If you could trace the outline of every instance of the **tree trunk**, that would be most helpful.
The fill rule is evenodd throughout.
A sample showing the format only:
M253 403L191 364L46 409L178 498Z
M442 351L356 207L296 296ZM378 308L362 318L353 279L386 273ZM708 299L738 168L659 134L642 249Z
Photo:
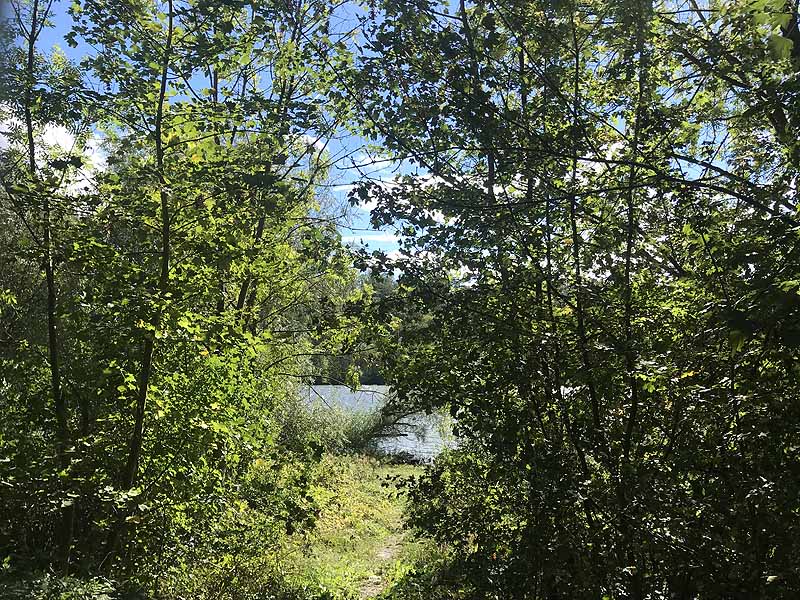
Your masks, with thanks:
M153 368L156 334L161 324L163 308L161 303L166 297L169 285L169 275L171 254L170 207L164 171L163 120L170 60L172 51L174 18L173 9L173 0L168 0L167 36L161 68L159 93L154 132L159 191L161 227L161 257L157 291L159 296L159 304L156 308L143 344L141 368L139 373L134 418L134 428L130 438L128 456L121 480L121 490L131 490L136 486L143 443L148 395ZM126 525L126 511L124 511L111 531L107 544L107 552L104 562L110 570L113 566Z
M42 189L42 222L43 234L42 243L43 265L45 270L48 353L50 372L50 386L56 420L55 449L59 469L63 471L70 467L70 458L67 451L70 437L69 433L68 414L61 383L57 306L57 294L53 259L52 222L50 196L48 191ZM34 128L31 107L33 103L33 88L35 81L35 49L42 22L48 15L40 16L38 0L34 0L31 10L31 23L28 38L24 108L24 116L27 141L29 175L32 183L38 188L39 180L36 166ZM59 561L66 570L68 564L74 524L74 506L68 505L61 508L60 523L56 533L55 545L59 550Z

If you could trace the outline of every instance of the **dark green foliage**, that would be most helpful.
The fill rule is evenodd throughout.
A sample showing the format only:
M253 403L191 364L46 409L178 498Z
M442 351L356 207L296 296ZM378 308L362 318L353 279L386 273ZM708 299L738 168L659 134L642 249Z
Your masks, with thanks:
M426 318L385 338L391 383L411 405L452 411L462 448L442 458L416 489L412 522L430 535L453 546L479 598L709 598L792 597L800 593L798 528L800 399L795 333L797 272L796 135L792 118L798 69L787 35L798 16L780 3L729 3L569 2L425 4L388 1L370 29L371 54L363 57L362 82L373 93L362 108L389 149L412 165L390 185L369 182L353 193L353 200L373 198L375 224L400 223L405 234L399 259L370 259L402 274L390 318L423 313Z
M51 575L42 575L40 576L32 576L24 580L0 582L0 592L9 600L117 600L120 596L113 583L102 578L97 578L86 580L69 577L58 578Z

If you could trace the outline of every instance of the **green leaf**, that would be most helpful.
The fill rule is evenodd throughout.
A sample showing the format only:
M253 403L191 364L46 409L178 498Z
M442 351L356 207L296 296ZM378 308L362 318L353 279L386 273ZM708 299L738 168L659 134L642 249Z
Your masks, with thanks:
M768 39L768 43L774 57L779 60L788 58L791 54L793 46L793 41L779 34L771 34Z

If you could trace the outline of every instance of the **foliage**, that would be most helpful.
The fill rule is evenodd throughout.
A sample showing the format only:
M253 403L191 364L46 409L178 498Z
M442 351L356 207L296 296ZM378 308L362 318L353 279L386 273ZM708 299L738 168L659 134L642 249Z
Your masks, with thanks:
M473 598L487 597L485 591L478 592L468 583L463 564L453 552L439 545L428 541L420 544L404 553L403 560L398 562L386 589L379 597L386 600L400 599L411 600L458 600Z
M88 52L77 66L58 51L42 53L39 35L52 23L53 3L14 2L13 18L4 23L3 64L9 67L0 103L8 130L1 151L2 336L0 340L0 502L4 506L0 550L13 571L45 570L114 577L121 587L155 594L197 562L204 565L201 579L227 581L232 560L249 564L253 540L278 547L286 533L314 526L314 506L308 496L310 475L320 450L308 440L288 448L280 414L309 375L310 356L340 351L360 329L346 306L361 295L334 222L322 209L315 189L327 176L326 154L307 141L337 130L345 105L334 97L323 109L322 96L332 92L331 61L346 66L347 55L327 29L331 8L323 2L301 5L173 2L145 3L88 0L71 4L73 27L66 41Z
M318 464L305 471L299 463L281 469L281 477L270 475L271 467L262 464L253 491L263 492L266 486L287 487L285 477L294 477L295 468L308 477L309 486L306 498L316 524L314 529L298 530L284 536L270 530L267 521L275 511L263 502L250 504L231 519L224 520L208 537L207 546L199 545L195 557L175 567L163 581L160 592L166 597L304 600L347 600L360 597L365 584L374 578L391 579L420 545L406 537L402 520L404 497L398 493L397 481L418 473L418 467L384 464L372 458L355 456L341 457L327 456ZM399 554L379 558L388 545ZM267 546L260 542L266 536L280 542Z
M316 581L338 598L361 597L360 592L372 578L391 579L399 565L409 560L418 544L408 538L408 532L403 531L403 513L405 498L399 484L418 473L419 467L408 465L390 465L369 457L327 457L320 466L320 477L315 483L314 492L321 509L318 525L315 531L307 534L308 549L303 556L292 560L287 566L299 581Z
M800 461L798 169L800 165L800 31L797 4L774 0L459 0L378 0L369 3L80 0L70 4L69 53L43 46L58 3L13 0L0 28L0 120L0 483L0 551L10 594L101 597L114 591L157 596L245 598L354 595L367 572L371 541L395 529L396 506L359 510L345 501L375 501L374 482L358 482L356 467L370 477L383 466L345 467L322 454L363 448L413 411L450 411L460 441L413 486L410 522L442 547L395 576L395 594L511 598L791 598L800 593ZM335 217L323 206L333 158L325 142L342 133L377 146L397 175L391 180L364 179L352 188L351 203L373 206L372 225L393 227L402 236L398 252L355 253L342 244ZM308 414L298 399L302 383L333 377L354 386L378 361L399 399L375 415ZM316 527L328 551L287 576L280 556ZM357 548L339 534L360 519L356 532ZM353 495L338 504L327 490L341 488Z
M0 590L8 600L114 600L117 596L117 590L111 582L101 578L95 578L87 581L68 577L57 578L48 574L20 581L0 584Z
M797 535L799 458L795 445L800 419L796 359L797 202L796 88L798 76L797 12L784 3L696 2L411 2L388 0L378 7L356 82L366 94L362 111L372 133L405 168L392 182L365 182L353 192L352 202L374 201L373 223L403 230L400 257L363 256L371 268L400 272L394 306L383 319L398 333L384 338L390 383L410 405L451 408L462 449L441 459L417 488L413 522L438 540L451 544L481 597L523 598L572 597L676 598L791 597L800 590ZM410 327L396 325L410 314L427 315Z

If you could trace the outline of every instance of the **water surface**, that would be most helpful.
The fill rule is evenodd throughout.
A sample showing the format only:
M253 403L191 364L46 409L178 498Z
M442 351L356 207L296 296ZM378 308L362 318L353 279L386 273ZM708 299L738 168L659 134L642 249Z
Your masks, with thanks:
M416 414L404 419L411 426L403 428L403 435L380 439L377 444L378 449L389 454L407 453L419 460L426 462L430 461L446 447L453 446L451 435L444 419L439 415ZM390 387L383 385L365 385L355 392L343 385L314 385L307 389L309 403L343 409L348 411L365 413L379 409L390 397Z

